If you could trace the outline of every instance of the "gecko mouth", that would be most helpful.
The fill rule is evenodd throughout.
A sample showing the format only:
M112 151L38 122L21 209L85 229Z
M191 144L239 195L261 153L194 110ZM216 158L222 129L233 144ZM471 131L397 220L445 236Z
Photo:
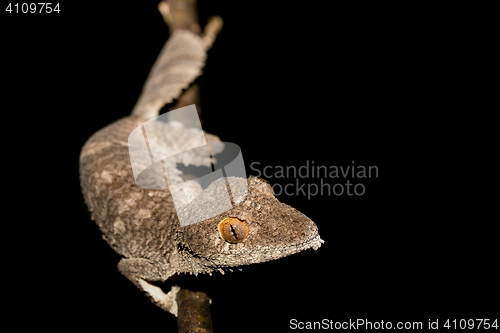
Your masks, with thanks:
M271 253L276 253L276 257L282 257L302 251L311 248L316 250L325 242L320 238L319 234L316 234L311 237L305 240L292 244L284 246L264 246L252 249L239 250L229 250L225 253L230 255L247 254L255 254L259 255L266 252Z
M238 261L244 258L246 262L239 265L250 265L256 263L260 263L282 258L311 248L317 250L324 242L317 233L309 238L302 241L284 246L264 246L252 249L240 250L233 249L233 251L229 250L224 253L226 260L217 262L217 270L223 274L226 269L230 270L234 266L234 262Z
M325 241L320 238L319 234L316 234L316 235L304 241L293 244L287 246L279 247L275 247L271 249L274 250L280 250L295 249L299 251L304 250L310 248L314 248L312 249L317 250L324 242Z
M267 262L285 257L311 248L315 250L319 249L324 242L317 232L308 238L298 242L282 246L263 246L247 249L238 249L236 248L226 249L226 251L220 252L223 256L211 262L208 269L205 271L200 271L194 274L200 273L208 273L211 275L213 271L217 271L224 275L226 271L232 271L238 266L245 266L257 263ZM191 274L193 272L185 272Z

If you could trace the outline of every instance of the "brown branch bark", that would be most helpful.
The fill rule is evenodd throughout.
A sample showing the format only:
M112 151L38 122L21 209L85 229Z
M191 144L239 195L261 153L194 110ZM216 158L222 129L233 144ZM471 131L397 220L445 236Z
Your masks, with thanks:
M213 333L212 320L210 310L210 300L206 294L202 292L196 292L181 288L177 294L176 299L178 307L178 333Z
M159 5L159 9L163 16L165 21L168 25L171 33L175 30L189 30L197 34L201 34L201 30L197 12L197 0L164 0Z

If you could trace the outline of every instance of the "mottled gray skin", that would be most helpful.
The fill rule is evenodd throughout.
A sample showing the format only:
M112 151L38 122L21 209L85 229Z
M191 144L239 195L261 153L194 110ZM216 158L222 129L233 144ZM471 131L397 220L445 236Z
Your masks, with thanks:
M169 190L148 190L135 185L128 149L128 137L132 130L144 122L143 118L133 115L117 121L94 134L83 147L80 158L80 180L85 201L104 238L116 252L123 257L118 265L119 271L145 292L158 306L175 314L175 305L170 297L149 282L166 280L176 274L186 273L190 274L209 273L235 267L277 259L310 248L318 249L323 241L319 237L316 224L303 214L291 207L279 202L274 196L271 186L265 181L252 177L248 178L248 193L244 200L230 210L212 218L181 228ZM246 221L250 227L249 235L242 243L230 244L219 235L217 225L224 217L235 217ZM206 136L208 141L219 140L215 136Z

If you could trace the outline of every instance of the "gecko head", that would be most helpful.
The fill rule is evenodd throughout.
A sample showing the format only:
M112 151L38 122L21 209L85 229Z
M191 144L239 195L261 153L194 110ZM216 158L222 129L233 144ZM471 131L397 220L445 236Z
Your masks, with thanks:
M247 179L248 191L244 199L231 209L210 219L183 227L184 244L192 257L203 258L203 266L209 270L227 268L272 260L287 256L309 248L318 249L323 242L319 236L316 224L305 215L293 208L277 200L269 183L259 178L251 177Z

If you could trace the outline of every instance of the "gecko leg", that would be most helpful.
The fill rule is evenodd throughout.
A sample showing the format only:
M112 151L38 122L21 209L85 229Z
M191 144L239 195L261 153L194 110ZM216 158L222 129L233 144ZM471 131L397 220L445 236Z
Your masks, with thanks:
M173 286L170 292L165 294L163 290L150 282L157 281L164 281L164 269L157 268L159 267L148 260L137 258L127 259L123 258L118 264L118 270L124 275L140 289L145 292L152 302L164 310L169 312L177 316L177 304L175 300L176 294L179 289L179 286Z

